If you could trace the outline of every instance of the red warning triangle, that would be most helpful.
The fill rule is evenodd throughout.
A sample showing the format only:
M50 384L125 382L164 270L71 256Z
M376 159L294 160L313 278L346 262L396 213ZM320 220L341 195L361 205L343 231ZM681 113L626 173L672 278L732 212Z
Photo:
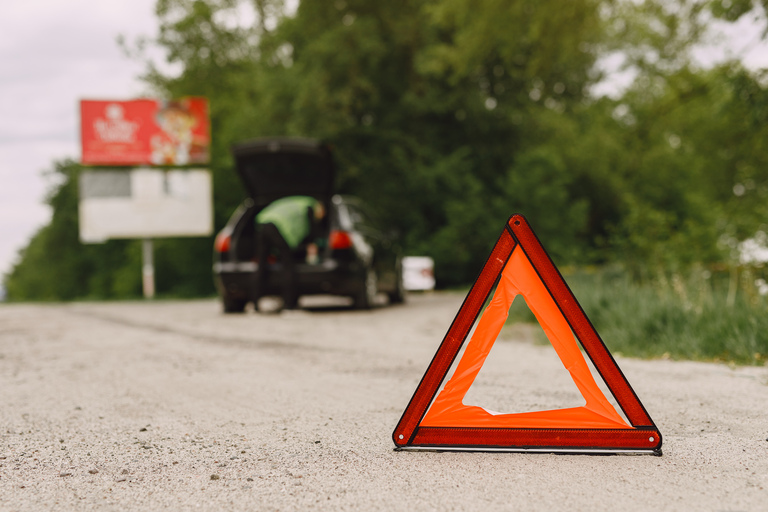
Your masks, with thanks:
M660 433L524 217L512 215L480 274L465 300L393 433L393 439L398 449L485 450L567 452L646 452L660 454L662 440ZM494 413L474 405L464 405L463 400L481 368L506 320L512 302L519 294L525 299L586 402L582 407L510 414ZM629 423L616 411L597 385L575 339L579 341L624 413ZM483 313L456 369L439 394L439 389L495 285L497 290Z

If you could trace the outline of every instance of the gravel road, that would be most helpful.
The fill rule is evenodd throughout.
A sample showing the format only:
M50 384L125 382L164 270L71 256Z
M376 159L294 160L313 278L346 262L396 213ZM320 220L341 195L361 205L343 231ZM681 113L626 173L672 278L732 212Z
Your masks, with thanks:
M411 296L407 305L356 312L327 302L305 303L307 309L270 315L252 313L225 317L215 301L80 303L61 305L0 305L0 510L483 510L624 510L768 511L768 369L687 362L616 359L664 436L664 455L602 456L498 453L394 452L391 433L464 297L450 292ZM517 327L504 331L470 393L478 405L506 412L566 406L579 399L550 346L536 345L528 328Z

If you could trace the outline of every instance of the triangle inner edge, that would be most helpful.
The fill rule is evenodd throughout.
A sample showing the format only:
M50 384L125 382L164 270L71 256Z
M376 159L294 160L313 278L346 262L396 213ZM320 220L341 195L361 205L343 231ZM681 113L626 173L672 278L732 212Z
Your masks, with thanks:
M463 403L479 406L494 414L531 412L585 406L585 401L527 304L522 296L518 295L512 303L507 320L476 378L463 399ZM596 369L590 366L590 370L602 392L621 415L621 411ZM463 353L463 349L447 376L452 375L458 361ZM466 341L472 337L471 331Z

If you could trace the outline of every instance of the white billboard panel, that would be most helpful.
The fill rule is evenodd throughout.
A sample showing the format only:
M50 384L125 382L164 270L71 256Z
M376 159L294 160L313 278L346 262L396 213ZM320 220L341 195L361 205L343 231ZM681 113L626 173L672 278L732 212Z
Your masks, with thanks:
M104 170L83 172L80 177L79 225L81 242L96 243L115 238L144 238L211 235L213 229L212 182L209 170L159 170L142 168L131 170Z

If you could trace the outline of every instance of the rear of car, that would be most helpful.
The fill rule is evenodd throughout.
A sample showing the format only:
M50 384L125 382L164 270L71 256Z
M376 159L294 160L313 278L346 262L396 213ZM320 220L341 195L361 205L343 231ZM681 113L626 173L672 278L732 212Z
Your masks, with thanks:
M403 302L401 258L392 239L372 224L363 204L357 199L333 194L334 166L329 148L317 141L308 139L271 138L252 141L236 145L233 150L238 171L249 196L234 213L216 238L214 246L214 278L225 312L242 312L248 303L254 300L254 291L260 272L267 268L267 278L260 295L279 295L283 285L280 261L268 259L265 263L258 261L256 215L273 201L289 196L310 196L323 203L327 214L320 226L319 255L308 257L306 243L296 247L292 256L296 264L296 295L330 294L351 297L356 308L370 308L377 294L384 291L392 302Z

